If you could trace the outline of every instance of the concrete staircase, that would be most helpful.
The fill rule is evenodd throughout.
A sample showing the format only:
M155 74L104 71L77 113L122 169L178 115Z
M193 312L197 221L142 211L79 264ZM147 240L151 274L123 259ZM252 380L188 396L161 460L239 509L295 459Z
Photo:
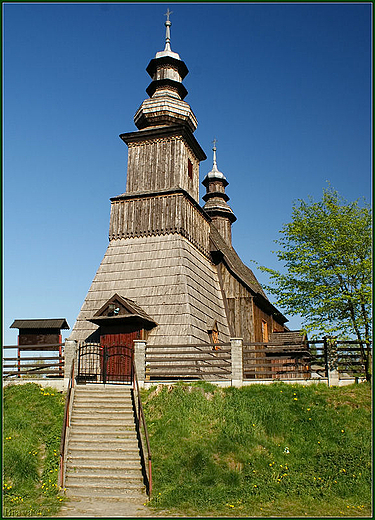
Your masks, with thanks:
M81 499L118 500L122 499L133 502L144 503L147 497L142 475L140 454L136 431L130 387L123 385L77 385L75 389L69 435L65 484L67 497Z

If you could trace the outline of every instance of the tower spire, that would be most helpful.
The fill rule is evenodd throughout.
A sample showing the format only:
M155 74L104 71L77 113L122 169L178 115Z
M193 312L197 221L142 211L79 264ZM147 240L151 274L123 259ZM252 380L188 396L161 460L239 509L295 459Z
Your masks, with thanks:
M170 20L169 17L169 16L174 12L169 10L169 6L167 10L168 11L164 14L167 18L165 22L166 30L165 46L164 51L171 51L170 40L170 26L172 25Z
M212 171L218 171L217 165L216 152L217 149L216 146L217 139L215 137L212 142L213 144L213 149L212 147L213 153L213 166Z
M206 188L206 194L202 197L205 202L204 209L211 218L213 223L227 243L231 246L231 224L237 219L227 202L229 198L225 191L225 187L229 184L222 172L217 169L216 146L217 139L213 138L213 166L211 171L207 174L202 183Z
M188 92L183 84L183 80L188 73L188 70L185 64L181 59L178 53L172 51L170 43L170 29L171 25L170 16L173 12L168 8L165 14L166 18L165 24L166 30L164 50L157 52L155 56L150 62L146 69L152 80L146 90L150 98L145 100L140 107L134 117L135 124L139 130L159 126L171 126L177 124L182 124L194 132L197 126L197 121L190 107L184 100Z

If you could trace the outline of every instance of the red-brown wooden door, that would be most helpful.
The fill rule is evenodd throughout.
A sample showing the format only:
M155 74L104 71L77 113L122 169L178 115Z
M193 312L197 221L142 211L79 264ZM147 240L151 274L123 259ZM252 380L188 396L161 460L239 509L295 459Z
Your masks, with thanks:
M141 330L129 333L121 333L101 335L100 342L103 349L103 354L106 359L102 358L101 365L104 376L105 382L131 382L132 367L132 363L134 346L133 341L140 338Z

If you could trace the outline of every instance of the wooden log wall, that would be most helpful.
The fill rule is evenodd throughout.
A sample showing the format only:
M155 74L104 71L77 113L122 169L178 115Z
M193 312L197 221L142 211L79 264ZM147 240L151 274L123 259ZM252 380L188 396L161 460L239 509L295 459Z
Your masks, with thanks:
M248 342L255 341L253 302L253 298L248 289L242 284L231 274L223 263L218 265L219 275L224 293L226 298L228 318L231 334L234 337L239 337L243 338L244 342Z
M129 193L149 191L156 191L179 187L185 190L198 202L199 198L199 161L191 149L181 136L173 136L166 138L152 139L139 142L129 143L127 179L126 192ZM188 160L192 162L193 172L192 179L188 173Z
M185 237L205 255L209 257L209 238L210 226L208 221L203 215L183 193L174 193L157 196L152 195L112 201L110 222L109 239L114 240L124 238L161 235L178 233Z

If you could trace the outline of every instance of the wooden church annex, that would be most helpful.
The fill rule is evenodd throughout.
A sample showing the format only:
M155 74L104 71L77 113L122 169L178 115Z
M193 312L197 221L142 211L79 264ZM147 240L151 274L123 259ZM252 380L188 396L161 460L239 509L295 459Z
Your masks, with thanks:
M65 358L72 358L75 354L69 350L77 342L133 346L134 339L147 342L147 348L160 345L226 344L232 338L242 338L244 342L267 342L271 334L287 332L286 318L271 304L254 274L241 260L232 246L231 227L236 218L228 203L229 198L225 190L228 183L223 173L218 170L215 143L213 149L213 166L202 182L206 190L203 208L199 203L199 167L206 156L193 134L198 122L186 99L187 91L182 82L189 71L177 52L172 52L170 42L170 22L167 14L165 48L152 59L146 69L152 80L146 90L149 97L144 100L134 117L137 130L119 135L128 147L128 166L125 192L112 198L109 231L109 245L82 306L66 347Z

